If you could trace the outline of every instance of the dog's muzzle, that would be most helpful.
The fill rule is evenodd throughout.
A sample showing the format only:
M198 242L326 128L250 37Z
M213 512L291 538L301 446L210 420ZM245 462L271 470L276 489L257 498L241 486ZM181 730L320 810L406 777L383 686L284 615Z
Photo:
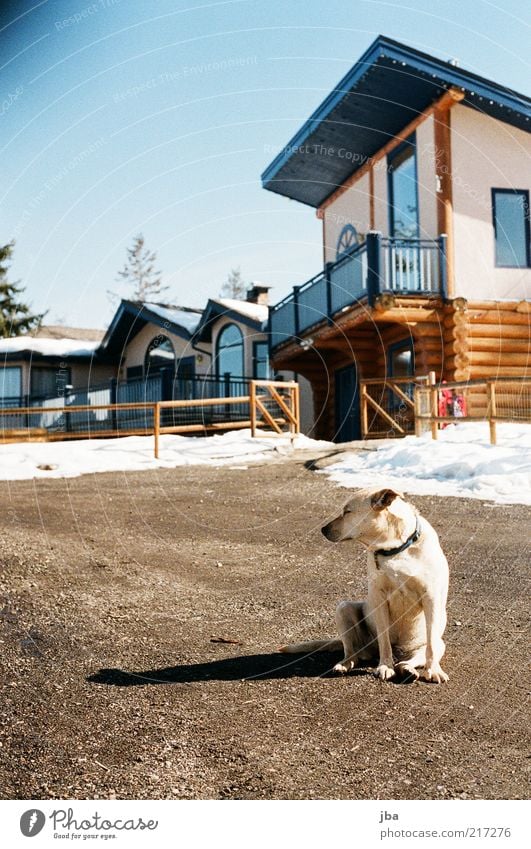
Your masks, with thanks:
M338 529L334 527L336 520L333 520L322 528L321 531L324 536L328 540L332 542L338 542L341 538L341 533Z

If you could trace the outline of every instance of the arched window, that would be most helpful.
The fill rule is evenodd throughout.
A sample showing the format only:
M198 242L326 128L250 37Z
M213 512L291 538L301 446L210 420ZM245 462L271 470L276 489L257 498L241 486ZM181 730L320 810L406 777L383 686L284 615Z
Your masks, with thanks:
M221 331L217 339L216 350L216 369L218 377L222 377L228 373L234 376L242 377L244 373L244 361L243 338L241 331L235 324L228 324Z
M359 243L359 237L356 228L350 224L346 224L342 229L338 238L336 249L336 260L339 260L343 256L351 252Z
M155 373L166 367L175 368L175 352L172 344L169 338L162 334L153 338L149 344L145 355L144 366L145 376Z

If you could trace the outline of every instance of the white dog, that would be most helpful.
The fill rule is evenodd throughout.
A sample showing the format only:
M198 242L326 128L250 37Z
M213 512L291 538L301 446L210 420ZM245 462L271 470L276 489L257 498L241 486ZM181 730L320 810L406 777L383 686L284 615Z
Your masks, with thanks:
M322 528L322 533L331 542L355 540L367 547L368 581L368 598L362 602L342 601L336 609L336 623L341 640L321 640L284 646L279 651L290 653L332 650L343 647L344 659L333 668L346 674L362 661L378 661L376 676L383 680L391 679L397 674L417 678L419 667L423 678L436 683L446 682L448 677L439 664L446 648L442 638L446 624L446 603L448 587L448 565L435 530L401 494L391 489L375 491L361 490L348 501L340 515Z

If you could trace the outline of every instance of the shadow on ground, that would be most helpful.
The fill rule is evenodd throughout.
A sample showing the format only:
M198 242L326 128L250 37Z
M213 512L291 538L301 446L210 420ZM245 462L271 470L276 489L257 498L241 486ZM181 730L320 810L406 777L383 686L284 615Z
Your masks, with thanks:
M183 665L139 671L127 671L119 669L102 669L87 678L87 682L121 687L152 685L174 683L188 683L206 681L226 681L264 679L281 679L325 676L334 674L332 670L338 659L338 653L321 652L317 655L288 656L277 653L240 656L209 662ZM369 670L359 668L354 674L369 674Z

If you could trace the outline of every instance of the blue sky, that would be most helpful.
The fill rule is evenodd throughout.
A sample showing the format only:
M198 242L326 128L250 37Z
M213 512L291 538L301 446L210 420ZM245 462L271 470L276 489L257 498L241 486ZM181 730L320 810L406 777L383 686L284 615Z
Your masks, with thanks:
M313 210L261 189L261 171L380 32L444 59L458 57L460 65L519 91L529 93L529 15L521 0L465 0L434 3L427 0L399 2L316 0L232 0L212 3L189 0L25 0L3 4L2 37L0 243L17 239L12 278L20 278L35 309L48 309L48 323L61 319L72 325L104 327L113 312L105 292L119 288L115 278L133 236L142 231L156 255L169 291L165 299L184 305L202 306L208 296L216 296L230 268L240 266L245 279L272 284L274 301L319 271L322 263L321 226Z

